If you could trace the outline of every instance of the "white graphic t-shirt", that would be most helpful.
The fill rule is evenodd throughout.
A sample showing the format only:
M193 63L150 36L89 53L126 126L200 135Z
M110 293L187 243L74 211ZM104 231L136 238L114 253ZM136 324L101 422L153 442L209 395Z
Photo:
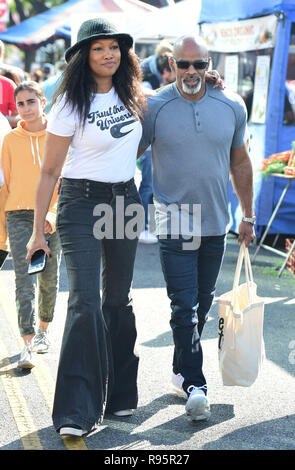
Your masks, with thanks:
M142 124L128 111L120 100L114 88L108 92L104 94L98 93L94 95L84 129L76 112L71 111L71 105L65 105L65 99L61 98L51 109L48 120L47 131L58 136L73 136L62 174L64 177L75 178L114 183L129 181L135 174L138 145L142 134Z

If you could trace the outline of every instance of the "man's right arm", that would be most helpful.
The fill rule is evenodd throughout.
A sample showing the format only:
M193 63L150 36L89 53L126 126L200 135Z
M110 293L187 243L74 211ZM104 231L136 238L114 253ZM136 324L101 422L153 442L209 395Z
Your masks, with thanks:
M231 149L231 153L230 168L232 185L239 200L243 213L244 217L252 218L254 214L253 176L253 170L251 160L248 153L247 144L239 148ZM242 221L239 226L239 236L238 241L240 245L244 241L247 247L255 237L255 232L254 227L251 223Z
M141 157L144 153L148 147L148 146L145 148L138 149L137 158L137 159Z
M154 129L152 112L148 109L149 110L144 110L144 114L141 122L142 126L142 135L141 140L140 140L138 149L137 158L139 158L147 149L151 144L153 140L153 127Z

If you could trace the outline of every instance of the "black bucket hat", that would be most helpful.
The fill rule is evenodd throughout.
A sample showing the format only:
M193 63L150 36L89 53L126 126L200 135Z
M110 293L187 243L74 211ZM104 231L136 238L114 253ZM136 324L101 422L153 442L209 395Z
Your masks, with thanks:
M90 19L83 22L79 29L77 37L77 42L72 46L66 50L65 55L65 59L68 63L73 54L84 44L98 38L116 38L120 41L124 41L129 48L131 48L133 44L133 38L129 34L123 33L119 33L115 25L110 22L104 18L97 18L95 19Z

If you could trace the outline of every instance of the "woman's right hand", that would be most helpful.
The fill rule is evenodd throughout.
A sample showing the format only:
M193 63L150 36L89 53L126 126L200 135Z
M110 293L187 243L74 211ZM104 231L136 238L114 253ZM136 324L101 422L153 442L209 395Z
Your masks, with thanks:
M26 247L27 249L27 253L26 260L27 264L29 264L34 253L38 250L42 249L46 254L49 257L51 254L50 250L46 242L46 240L43 234L39 236L38 236L33 233Z

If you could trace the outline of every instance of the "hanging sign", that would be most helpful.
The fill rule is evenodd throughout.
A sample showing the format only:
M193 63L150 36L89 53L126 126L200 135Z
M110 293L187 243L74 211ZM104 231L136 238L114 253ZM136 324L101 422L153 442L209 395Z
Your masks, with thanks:
M239 91L238 90L238 77L239 59L238 55L230 55L225 57L224 77L224 81L228 90L235 92Z
M226 52L240 52L274 47L276 39L277 17L273 15L246 20L220 23L205 23L200 25L200 34L205 40L209 51Z
M269 80L270 64L270 56L264 55L266 56L258 56L257 58L255 76L254 88L252 110L252 115L251 119L252 123L257 123L264 124L266 119L267 101Z

